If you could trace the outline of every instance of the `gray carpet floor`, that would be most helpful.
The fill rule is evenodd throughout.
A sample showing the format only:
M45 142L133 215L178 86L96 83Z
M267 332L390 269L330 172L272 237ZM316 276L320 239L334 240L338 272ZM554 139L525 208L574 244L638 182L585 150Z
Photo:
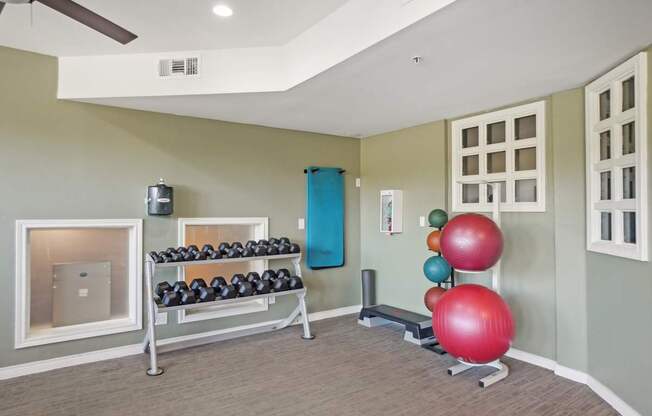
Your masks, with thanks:
M618 415L613 409L585 386L556 376L551 371L507 358L512 372L507 379L485 389L478 387L478 379L491 371L477 368L451 378L445 370L456 362L451 357L438 355L403 341L401 329L389 326L370 329L357 325L355 315L314 322L315 341L305 341L300 338L301 328L297 326L272 333L258 335L162 354L159 361L166 369L164 376L150 377L145 376L146 355L135 356L62 369L0 382L0 415L38 416L43 415L225 415L328 415L453 415L458 416L547 415Z

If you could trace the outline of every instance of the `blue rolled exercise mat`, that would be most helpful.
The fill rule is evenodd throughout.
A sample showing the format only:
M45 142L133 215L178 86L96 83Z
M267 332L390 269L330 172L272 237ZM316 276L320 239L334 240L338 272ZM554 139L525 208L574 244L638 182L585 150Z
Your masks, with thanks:
M306 256L307 267L314 269L320 268L339 267L344 266L344 170L340 168L318 167L312 166L304 170L307 180L307 194Z

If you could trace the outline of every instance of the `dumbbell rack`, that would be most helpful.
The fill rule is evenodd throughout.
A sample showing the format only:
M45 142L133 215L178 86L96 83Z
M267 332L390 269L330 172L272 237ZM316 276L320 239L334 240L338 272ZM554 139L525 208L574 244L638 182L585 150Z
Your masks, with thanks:
M150 376L157 376L163 374L164 370L158 366L158 355L159 349L173 350L217 341L227 338L216 336L199 339L178 341L173 344L159 345L162 340L157 340L155 324L157 313L164 313L177 311L207 308L217 306L238 304L254 300L275 298L281 296L295 295L298 300L298 305L286 318L257 328L249 328L229 333L229 338L282 329L292 324L300 314L303 327L303 339L315 339L310 330L305 298L307 293L306 288L238 298L170 307L158 304L154 300L153 282L157 269L168 268L178 268L198 265L231 263L264 260L272 260L287 259L291 260L296 276L301 277L301 253L291 254L238 258L229 258L213 260L161 263L157 263L147 254L145 264L145 278L147 298L148 325L143 345L144 352L149 354L150 365L146 372Z

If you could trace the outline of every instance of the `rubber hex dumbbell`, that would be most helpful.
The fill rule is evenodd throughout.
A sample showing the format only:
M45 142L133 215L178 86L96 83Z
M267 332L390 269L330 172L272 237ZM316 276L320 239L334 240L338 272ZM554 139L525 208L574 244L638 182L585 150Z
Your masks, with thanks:
M158 255L162 263L167 263L171 261L170 257L163 251L162 251L158 253Z
M267 255L271 256L274 255L278 255L279 253L278 248L275 246L271 245L267 247Z
M253 288L252 284L246 281L244 281L238 285L236 291L237 289L237 293L238 297L245 297L253 295Z
M211 281L210 286L214 288L217 291L221 290L222 287L227 286L227 283L225 278L221 276L215 276Z
M197 295L200 287L207 287L207 283L203 280L205 279L197 278L191 281L189 288Z
M291 275L288 269L284 268L282 268L277 271L277 278L282 279L288 279L292 276Z
M262 280L258 272L252 271L253 272L249 272L246 276L246 281L247 281L253 284L255 281Z
M166 281L158 283L155 289L155 293L158 297L162 299L164 294L169 291L173 291L173 289L171 285Z
M269 242L269 245L273 245L275 246L279 245L280 241L279 239L275 238L270 238L268 242Z
M236 288L232 285L227 285L223 287L222 287L218 293L220 299L232 299L236 297L237 293L237 292Z
M295 290L303 288L303 283L300 277L296 276L292 276L288 281L288 284L289 290Z
M253 250L253 249L257 244L258 243L254 240L248 240L245 245L245 247Z
M235 243L234 241L231 245L232 248L241 249L243 248L243 244L241 242L237 241Z
M201 261L202 260L206 260L207 258L207 254L201 251L197 251L199 252L195 252L194 259L195 260Z
M176 248L172 247L168 247L165 251L165 253L169 256L170 256L175 253L178 253Z
M265 270L261 276L261 279L264 280L273 281L277 279L277 274L274 270L268 269L269 270Z
M229 258L237 258L241 257L241 255L240 251L236 248L232 248L228 250L226 255L228 259Z
M290 239L286 237L282 237L279 239L280 243L289 244L291 243Z
M190 290L183 290L177 293L180 295L180 304L183 305L187 305L196 303L196 298L194 292Z
M161 300L164 305L168 307L178 306L180 303L180 297L177 293L177 292L172 291L168 291L166 292L165 292Z
M290 245L282 243L277 246L278 252L278 254L282 254L280 255L286 254L290 254Z
M239 285L247 281L245 275L239 273L234 275L233 276L231 280L231 284L237 288L238 288Z
M182 261L186 262L189 261L194 261L195 257L195 253L191 251L186 251L182 256Z
M272 282L272 292L280 292L289 290L288 280L284 278L279 278Z
M187 252L188 250L187 248L183 246L180 246L176 249L178 253L183 254Z
M300 253L301 250L299 245L295 243L293 243L289 245L289 252L293 254Z
M266 256L267 254L267 252L268 246L264 245L257 245L254 250L254 255L257 256Z
M271 286L270 281L266 280L257 280L252 283L254 291L254 294L258 295L270 293L271 289Z
M173 291L178 293L179 292L183 290L189 291L189 288L185 281L175 281L173 285Z
M252 257L254 254L252 249L247 247L244 247L240 252L241 257Z
M192 252L198 252L200 251L196 245L193 244L188 246L187 251Z
M208 257L208 258L212 260L220 259L223 257L222 254L219 250L216 250L211 252L210 253Z
M206 243L208 244L204 244L201 250L203 252L208 256L210 253L210 252L214 251L214 247L210 244Z
M226 242L223 242L219 244L218 249L221 253L222 255L226 255L227 254L229 249L231 249L231 248L230 244Z
M269 245L269 241L264 239L260 239L257 244L258 245L265 245L265 246Z

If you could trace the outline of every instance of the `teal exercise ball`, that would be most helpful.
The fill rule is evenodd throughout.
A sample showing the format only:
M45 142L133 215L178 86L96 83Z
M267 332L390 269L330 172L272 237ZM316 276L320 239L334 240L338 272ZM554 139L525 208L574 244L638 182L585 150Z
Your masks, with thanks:
M448 221L448 214L444 210L440 209L434 209L429 213L428 218L429 223L431 227L442 228Z
M445 259L441 256L432 256L426 260L423 266L423 271L426 278L432 282L437 283L441 283L447 280L450 275L452 271L451 267Z

